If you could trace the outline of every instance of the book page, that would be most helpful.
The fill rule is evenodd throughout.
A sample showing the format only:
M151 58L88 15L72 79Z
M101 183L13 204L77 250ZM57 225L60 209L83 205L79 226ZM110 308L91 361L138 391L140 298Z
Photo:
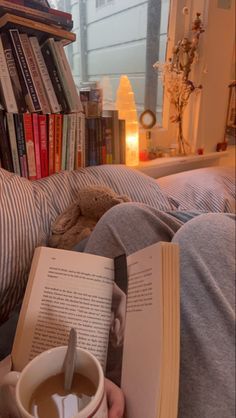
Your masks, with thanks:
M89 254L43 247L36 248L28 284L20 316L13 348L13 366L15 370L20 370L34 357L43 351L56 346L67 344L70 328L74 327L77 332L77 345L91 351L98 359L105 369L109 330L111 318L111 301L113 285L114 267L113 260Z
M162 270L161 245L160 242L131 255L127 258L128 268L128 291L125 334L122 369L122 375L121 386L126 395L127 418L144 418L142 417L154 418L158 417L158 397L160 392L161 378L162 342L163 333L162 292Z

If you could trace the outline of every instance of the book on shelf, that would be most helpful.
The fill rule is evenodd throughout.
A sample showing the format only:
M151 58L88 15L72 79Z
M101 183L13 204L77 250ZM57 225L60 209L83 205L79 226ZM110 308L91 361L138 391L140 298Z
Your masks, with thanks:
M41 170L41 152L40 147L39 128L38 114L33 112L32 116L32 121L33 133L34 141L35 155L36 171L36 175L37 179L40 179L42 177Z
M84 113L80 112L76 114L76 130L75 151L75 169L77 169L81 167L85 167L85 151L84 153L85 147L85 117Z
M113 127L112 125L113 121L111 117L109 116L102 116L102 134L104 146L106 150L105 157L105 161L104 163L108 164L112 164L113 158L112 148L113 136Z
M11 13L23 17L27 16L27 17L37 21L58 26L66 30L71 30L73 27L73 22L71 18L68 18L68 16L63 14L57 14L47 11L39 10L33 9L35 8L25 6L24 4L14 3L12 1L4 0L0 0L0 16L6 13Z
M47 122L47 116L45 115L41 115L41 113L38 117L39 134L40 152L41 172L41 176L43 177L47 177L49 172L48 155L48 136L47 131L48 133Z
M58 102L48 71L44 58L42 54L40 45L38 40L37 37L33 36L29 38L32 47L35 58L37 62L38 66L42 79L42 81L44 85L45 91L47 95L51 110L52 113L57 113L61 111L62 109L61 105Z
M2 44L4 51L7 64L11 81L14 94L17 105L17 108L19 113L23 113L27 111L27 108L25 100L25 96L24 91L23 93L18 73L14 56L12 48L12 46L8 33L1 33L0 37L1 37Z
M69 112L78 112L82 110L82 107L79 94L78 94L69 64L66 57L63 46L59 41L55 41L53 38L49 38L44 44L49 48L51 52L51 56L57 69L57 72L65 94L67 102L69 106Z
M61 110L65 113L69 113L70 109L64 90L64 88L61 82L57 66L56 65L53 58L52 52L47 43L44 43L41 47L42 54L44 58L51 81L55 93L59 104L60 104Z
M18 112L17 104L16 101L14 93L10 76L6 59L2 42L1 35L0 37L0 92L2 96L4 102L5 108L8 112L14 112L12 113Z
M122 344L121 373L121 386L126 396L126 418L152 418L177 417L179 369L180 329L179 273L178 244L159 242L136 252L128 257L122 256L112 259L85 253L42 247L38 247L35 251L15 336L12 353L13 369L19 371L34 357L41 352L52 347L66 344L70 328L74 327L77 331L79 346L89 350L97 357L105 372L109 354L108 349L115 331L111 327L113 314L112 297L118 293L124 302L123 313L125 317L124 339ZM119 319L115 317L116 329L120 324ZM123 280L114 282L118 277Z
M9 171L13 172L13 164L11 151L9 139L6 131L4 113L1 109L0 111L0 154L1 166L5 169Z
M15 57L17 61L17 67L21 75L21 80L23 80L24 86L25 91L25 87L28 93L26 101L31 112L38 112L42 110L38 95L35 86L25 54L24 50L18 29L10 29L9 33L12 41Z
M54 170L55 172L59 172L61 169L62 148L62 139L63 119L63 115L61 114L55 114L55 118L54 137Z
M42 114L46 114L50 113L50 108L47 97L42 80L41 76L30 41L28 35L24 33L19 34L19 35L21 43L24 53L29 69L34 85L35 89L41 108Z
M67 141L66 160L66 170L72 170L74 169L75 157L75 150L76 130L76 113L70 113L72 114L68 114L67 129Z
M75 41L76 37L75 33L60 28L55 26L40 22L27 18L15 15L12 13L7 13L0 17L0 25L1 31L8 29L18 28L21 32L23 27L25 32L32 36L37 36L40 42L41 43L45 41L49 36L51 36L58 40L62 40L64 45Z
M49 172L49 176L55 173L55 163L54 165L55 157L55 114L49 114L48 117L48 154Z
M10 144L12 160L13 164L14 173L18 174L20 177L21 173L20 164L19 159L18 152L16 135L14 121L14 117L13 113L6 113L6 118L7 130Z
M62 145L61 162L61 170L66 170L66 165L67 147L67 139L68 121L68 114L63 114L63 118L62 135Z
M14 115L14 121L17 144L18 153L21 171L21 176L27 178L28 178L28 167L27 156L25 140L24 135L23 114L19 114L17 113L15 114Z
M34 138L33 132L32 115L29 113L24 113L23 116L24 135L26 150L27 159L28 167L28 176L29 180L35 180L37 179L36 166L35 151Z

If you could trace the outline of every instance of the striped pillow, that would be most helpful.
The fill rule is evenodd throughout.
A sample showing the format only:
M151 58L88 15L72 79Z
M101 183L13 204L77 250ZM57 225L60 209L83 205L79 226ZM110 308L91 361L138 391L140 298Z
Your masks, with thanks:
M124 166L112 166L90 167L70 172L61 172L50 177L32 182L4 170L0 168L0 323L6 320L11 310L22 300L35 247L41 245L47 245L47 241L50 234L50 228L55 219L76 197L79 190L83 187L94 184L105 185L111 188L119 194L126 194L134 201L146 203L162 210L173 210L172 206L165 194L161 192L155 180Z
M213 167L201 168L189 171L179 173L160 178L156 180L157 183L161 188L169 197L176 210L183 211L189 211L196 210L202 212L235 212L235 168L219 166Z

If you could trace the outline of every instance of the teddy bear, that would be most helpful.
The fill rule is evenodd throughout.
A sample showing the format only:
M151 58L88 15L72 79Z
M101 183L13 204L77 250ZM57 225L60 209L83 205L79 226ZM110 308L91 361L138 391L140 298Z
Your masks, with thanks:
M118 195L110 188L103 186L93 185L95 186L88 186L78 191L78 195L75 201L58 216L52 226L51 231L51 235L49 239L49 247L61 248L70 250L78 243L89 236L94 228L97 222L107 210L116 205L123 202L129 202L130 198L125 195Z

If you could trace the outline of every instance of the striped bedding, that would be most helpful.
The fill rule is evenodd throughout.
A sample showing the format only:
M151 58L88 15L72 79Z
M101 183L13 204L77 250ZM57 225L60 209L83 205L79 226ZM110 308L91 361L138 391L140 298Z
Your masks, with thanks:
M171 210L172 206L165 194L161 192L159 187L154 180L138 172L122 166L97 166L70 172L62 172L36 182L32 182L4 170L0 168L0 324L7 319L9 313L22 298L35 247L41 245L47 245L47 241L50 234L50 228L56 217L75 199L79 189L92 184L102 184L110 187L120 194L126 194L134 201L146 203L163 210Z
M189 209L208 211L222 211L228 212L232 210L233 191L232 187L234 183L231 174L225 171L210 172L209 177L203 171L204 179L200 188L195 182L193 188L185 191L184 179L186 175L190 181L189 172L184 173L181 181L175 182L175 188L171 187L164 178L156 180L125 166L105 165L82 169L70 172L64 171L47 178L38 181L32 182L4 170L0 168L0 324L6 320L9 314L16 304L22 300L33 253L36 246L47 244L51 226L57 216L75 199L79 189L88 185L97 184L105 185L112 188L116 192L120 194L127 194L133 201L146 203L158 209L166 211ZM207 186L206 194L201 188ZM207 203L203 204L205 198Z
M182 211L196 210L202 212L235 212L235 167L209 167L207 168L201 168L171 175L157 179L156 182L160 187L168 196L175 210Z

